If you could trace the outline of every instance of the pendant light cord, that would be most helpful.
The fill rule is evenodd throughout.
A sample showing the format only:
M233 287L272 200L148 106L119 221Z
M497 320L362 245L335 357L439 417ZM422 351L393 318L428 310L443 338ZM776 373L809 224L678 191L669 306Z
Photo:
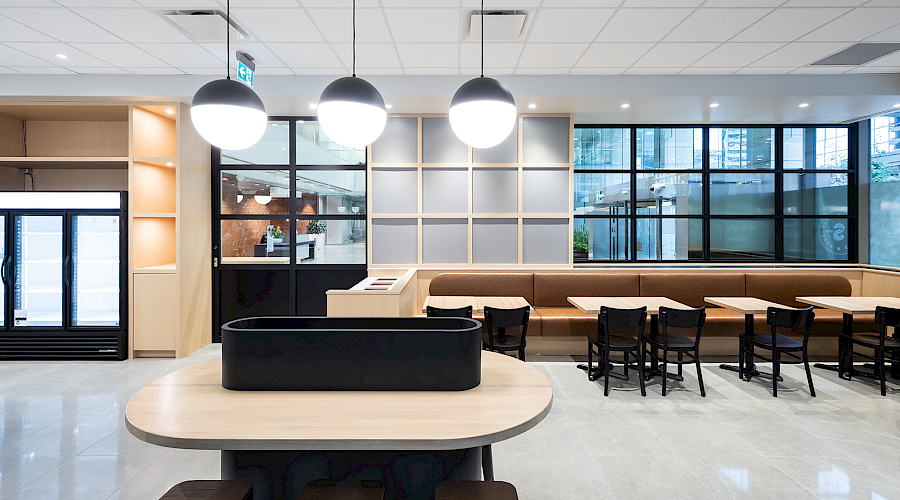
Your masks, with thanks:
M226 5L226 62L226 79L230 81L230 68L229 64L230 58L230 0L227 0Z
M356 57L356 0L353 0L352 24L353 28L353 38L352 51L353 49L352 62L353 67L352 70L352 76L356 77L355 69Z
M482 30L481 45L481 77L484 78L484 0L481 0L481 25Z

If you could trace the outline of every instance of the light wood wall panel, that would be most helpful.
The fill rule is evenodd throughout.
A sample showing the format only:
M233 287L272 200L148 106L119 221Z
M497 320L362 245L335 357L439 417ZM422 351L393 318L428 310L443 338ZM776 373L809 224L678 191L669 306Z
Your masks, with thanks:
M0 156L5 157L12 157L23 156L23 124L22 120L17 119L5 116L0 116Z
M124 121L27 121L25 126L27 151L29 157L62 157L66 156L83 157L128 157L128 123Z
M34 169L33 174L35 182L35 189L39 191L128 191L128 171L124 169ZM23 174L19 173L17 167L0 167L0 190L23 191ZM31 179L25 179L25 190L31 190Z
M133 200L132 209L134 213L176 213L176 172L175 168L166 167L138 162L133 162L132 173L133 190L132 194Z
M134 317L134 350L175 350L176 344L176 335L178 326L175 312L177 307L177 295L172 293L176 286L176 276L172 274L135 274L133 280L133 293L136 298L132 313Z
M872 270L864 270L862 289L862 296L885 296L900 297L900 273L895 272Z
M139 268L168 264L176 262L175 251L175 245L176 223L175 218L134 218L132 227L131 240L133 253L134 267Z
M140 158L152 157L156 158L167 157L175 157L177 153L176 146L176 121L135 106L133 114L133 138L134 156Z

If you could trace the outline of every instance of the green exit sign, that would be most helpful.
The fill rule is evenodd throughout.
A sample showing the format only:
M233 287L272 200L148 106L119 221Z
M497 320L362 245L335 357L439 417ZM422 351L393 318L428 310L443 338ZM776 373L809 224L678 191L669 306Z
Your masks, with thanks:
M252 56L244 52L236 52L236 57L238 62L237 69L237 76L240 81L253 88L255 65Z

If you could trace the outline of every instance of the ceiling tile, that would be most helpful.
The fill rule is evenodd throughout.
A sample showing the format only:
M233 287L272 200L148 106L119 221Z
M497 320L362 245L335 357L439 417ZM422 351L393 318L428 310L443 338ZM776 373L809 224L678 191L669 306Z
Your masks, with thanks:
M2 67L0 67L0 74L20 74L19 72L10 68Z
M484 74L487 76L508 75L514 73L515 68L511 67L484 67ZM460 67L460 74L469 75L481 75L481 67Z
M231 9L240 8L269 8L267 7L276 8L280 7L283 8L296 8L299 3L295 0L231 0Z
M417 67L423 68L428 67L437 67L442 68L451 67L458 68L459 60L458 56L459 50L459 45L450 43L428 44L396 43L402 64L404 68Z
M539 74L544 74L563 75L568 74L570 68L558 67L545 68L533 67L520 67L515 69L515 74L519 75L528 74L536 75Z
M137 47L153 55L174 67L217 67L221 65L220 60L198 45L190 43L176 43L172 44L136 44Z
M802 36L845 13L849 9L829 8L809 8L805 9L778 9L734 37L731 41L752 42L756 41L763 42L792 41Z
M422 68L414 67L412 68L406 68L405 71L406 74L415 75L455 75L459 74L458 69L454 67L440 68Z
M352 5L351 0L342 0L342 3L336 4L336 0L297 0L303 6L309 8L343 7ZM381 6L378 0L357 0L357 8L380 8ZM246 0L250 2L254 0Z
M866 7L873 7L877 6L890 7L897 6L897 0L870 0L866 5Z
M352 9L309 9L307 12L328 42L352 42ZM357 9L356 16L357 23L356 34L358 42L392 42L391 37L381 9Z
M291 69L298 75L318 75L341 76L350 76L350 71L340 67L317 67L303 66L301 67L292 67Z
M841 74L846 72L852 67L844 66L835 67L833 66L807 66L798 68L791 72L791 74Z
M368 67L400 67L400 63L393 43L357 43L356 49L357 55L357 66L364 64ZM346 67L352 67L352 43L337 43L331 45L338 54Z
M24 67L10 66L10 68L24 74L74 74L74 72L68 69L56 66L34 66Z
M386 13L393 38L397 42L457 42L461 34L459 30L459 11L455 9L386 9Z
M69 8L98 7L140 8L142 6L133 0L57 0L56 3Z
M77 49L69 45L57 42L51 43L17 42L6 44L7 46L47 61L51 64L69 68L84 67L104 67L111 65L99 59ZM63 54L69 57L65 59L56 57L56 54Z
M307 43L303 44L293 43L272 43L267 45L272 52L282 60L285 64L293 69L306 67L315 68L343 68L343 64L334 53L329 44L323 43Z
M747 67L737 70L735 74L785 74L789 73L797 68L787 67Z
M841 17L823 26L802 38L801 41L859 41L876 34L900 23L900 7L896 8L866 8L856 9Z
M784 3L784 0L708 0L703 6L704 8L723 7L777 7Z
M0 42L33 42L46 41L51 42L56 40L25 26L8 18L0 16Z
M236 59L234 55L235 51L242 51L251 55L258 68L265 67L284 67L285 65L273 52L262 43L231 42L231 51L230 64L236 65ZM227 47L225 43L203 43L199 44L219 60L224 61L227 56Z
M864 66L900 66L900 52L893 52L895 53L888 54L878 59L871 61Z
M484 45L484 65L487 67L514 67L518 61L524 44L520 43L509 43L491 42ZM481 45L478 43L463 43L461 46L460 66L473 67L481 67Z
M79 9L75 12L125 40L131 42L161 43L168 42L187 42L192 41L160 17L147 10L141 9Z
M65 42L116 42L122 40L107 31L81 17L68 9L60 8L11 8L2 10L4 15L45 34L49 34L58 40Z
M418 7L426 6L431 8L446 7L455 8L459 6L459 0L428 0L426 3L421 0L381 0L381 4L386 8L395 8Z
M70 68L75 72L79 74L129 74L129 72L123 69L114 67L103 67L99 68Z
M179 70L186 74L193 75L203 75L223 77L225 76L224 67L220 68L210 67L201 68L193 67L178 67Z
M589 42L593 40L615 11L614 9L542 9L534 20L528 40L532 42Z
M627 8L646 7L696 7L702 4L704 0L625 0L622 6Z
M315 26L304 11L298 7L291 9L232 9L232 14L254 34L257 40L264 42L313 42L322 41L322 37Z
M900 73L900 66L890 67L884 67L862 66L850 70L846 73L852 73L857 74L861 73L866 74L889 74Z
M847 43L791 43L751 64L751 66L760 67L798 67L807 65L846 47Z
M866 3L867 0L788 0L782 7L856 7Z
M632 65L653 47L654 43L593 43L579 61L577 67L590 67L594 68L603 67L628 67Z
M636 67L649 67L653 68L674 67L683 68L689 66L718 46L716 43L660 43L655 46L633 65Z
M632 74L655 75L668 75L677 74L681 68L666 68L658 67L660 68L646 67L633 67L626 70L625 74Z
M693 64L696 67L743 67L763 57L786 45L782 43L725 43L720 46Z
M619 68L583 68L577 67L570 70L569 74L576 75L614 75L623 74L628 68L623 67Z
M0 7L57 7L60 5L52 0L0 0Z
M51 64L49 61L35 57L15 49L9 47L5 45L0 45L0 61L3 61L3 64L10 67L15 66L46 66Z
M772 9L708 9L704 8L696 11L666 37L664 41L694 41L698 42L709 41L725 41L731 38L770 12Z
M870 42L900 42L900 25L894 27L881 32L865 40L865 41Z
M398 67L392 67L394 68L384 67L380 68L360 67L357 68L357 74L364 77L367 75L401 75L404 73L402 68Z
M666 35L679 23L693 11L689 9L620 9L598 36L596 42L653 42L661 40Z
M280 67L259 67L259 65L255 71L255 76L258 75L266 76L269 75L293 75L294 73L290 68Z
M124 67L122 68L133 74L144 75L172 75L177 74L179 75L184 74L181 70L171 67L164 68L156 67Z
M544 0L542 6L541 4L542 9L547 8L567 8L575 7L598 8L612 8L619 7L621 0ZM464 3L474 4L478 0L464 0ZM525 7L529 7L527 0L524 5L518 6L518 8Z
M590 44L583 43L546 44L534 43L527 43L523 51L518 67L548 68L553 67L570 67L574 65Z
M535 8L541 5L541 0L490 0L490 9L519 10L526 8ZM571 7L588 6L600 6L598 4L614 2L618 3L622 0L544 0L542 8L566 6ZM462 7L467 10L472 9L479 10L481 5L481 0L462 0Z
M150 67L164 67L168 66L166 63L130 44L122 43L107 44L95 43L73 43L71 45L81 51L89 54L115 66L123 67L127 66Z
M725 75L733 73L739 69L739 67L690 67L682 70L679 74L687 74L710 75Z
M211 8L215 9L224 7L223 3L220 3L215 0L135 0L145 7L157 8L176 9L186 9Z

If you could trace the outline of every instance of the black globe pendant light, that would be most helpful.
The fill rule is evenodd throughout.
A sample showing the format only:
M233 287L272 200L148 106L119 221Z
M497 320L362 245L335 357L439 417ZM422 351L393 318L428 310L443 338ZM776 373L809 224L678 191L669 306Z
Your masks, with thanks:
M353 49L352 76L340 78L328 85L321 94L317 107L318 119L326 135L335 142L343 146L360 149L375 141L381 134L385 126L387 114L383 98L376 88L365 80L357 77L355 72L356 54L355 46L356 42L356 1L353 0Z
M468 81L459 88L452 98L449 114L451 127L458 138L468 145L477 148L489 148L497 145L507 137L515 125L516 117L516 105L512 93L498 80L484 76L484 5L482 0L481 13L482 30L481 51L481 76Z
M223 149L234 150L244 149L258 142L265 130L267 117L263 102L251 88L230 78L230 0L228 0L226 16L226 78L212 81L204 85L197 91L192 100L191 117L195 128L200 135L211 144Z

